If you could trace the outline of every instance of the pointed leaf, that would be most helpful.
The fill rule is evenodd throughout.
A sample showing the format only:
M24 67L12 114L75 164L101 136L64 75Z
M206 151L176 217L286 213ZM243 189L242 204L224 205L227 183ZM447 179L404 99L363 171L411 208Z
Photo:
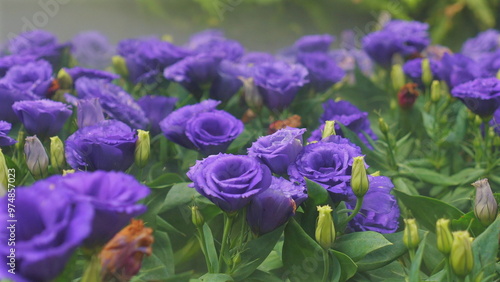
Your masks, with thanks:
M366 231L364 232L357 232L343 235L336 240L333 249L344 253L354 260L355 262L361 260L365 256L370 253L376 250L381 248L393 244L385 238L382 234L376 232L370 231Z

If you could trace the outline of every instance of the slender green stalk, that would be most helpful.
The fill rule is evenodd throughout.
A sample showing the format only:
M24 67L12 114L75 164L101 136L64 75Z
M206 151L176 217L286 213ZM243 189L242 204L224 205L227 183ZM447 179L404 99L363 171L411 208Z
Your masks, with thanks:
M452 272L453 274L451 267L450 262L449 264L449 259L447 256L445 259L446 276L446 281L448 282L452 282Z
M207 269L209 273L214 273L214 271L213 267L210 262L210 260L208 256L208 253L206 243L205 235L202 227L198 227L197 229L198 233L198 237L201 248L205 258L206 266L207 264Z
M362 196L361 198L357 198L355 209L353 211L349 216L346 221L346 224L356 216L359 212L362 206L363 200Z
M323 249L323 254L324 270L323 275L322 282L324 282L328 281L329 275L329 264L330 266L329 259L329 252L327 249Z
M229 234L232 226L233 220L233 216L231 216L226 213L224 213L224 228L222 240L221 245L221 249L219 259L219 266L218 273L222 273L221 272L223 268L224 257L226 256L227 248L229 244Z

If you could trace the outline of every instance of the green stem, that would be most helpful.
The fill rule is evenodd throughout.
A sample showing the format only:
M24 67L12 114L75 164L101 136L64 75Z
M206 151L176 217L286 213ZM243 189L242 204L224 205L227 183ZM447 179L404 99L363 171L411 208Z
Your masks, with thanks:
M346 221L346 224L356 216L359 212L362 206L363 200L362 196L361 198L357 198L355 209L353 211L349 216Z
M449 258L447 257L446 256L445 260L446 276L447 282L452 282L452 271L451 266L449 262Z
M327 249L323 249L323 254L324 270L323 275L322 282L324 282L328 281L329 267L329 254Z
M483 142L484 140L483 147L484 148L483 151L484 151L483 155L485 159L486 167L488 170L490 165L489 159L490 161L490 156L489 158L490 153L489 148L490 150L489 143L489 128L490 128L488 120L483 122L484 126L484 137Z
M389 162L391 167L394 171L398 171L397 163L395 157L392 144L392 140L390 138L389 133L385 133L387 134L384 134L388 148L387 146L387 150L389 155Z
M409 249L410 261L413 262L415 255L415 249L413 248L411 248Z
M233 216L231 216L226 213L224 213L224 228L222 240L221 245L221 249L219 259L219 266L218 273L222 273L221 272L223 268L224 257L226 256L226 250L229 244L229 234L232 226L233 220Z
M203 231L203 227L197 227L199 242L202 249L202 251L205 257L205 261L207 266L207 269L209 273L214 273L214 271L209 259L208 254L205 237L205 235Z

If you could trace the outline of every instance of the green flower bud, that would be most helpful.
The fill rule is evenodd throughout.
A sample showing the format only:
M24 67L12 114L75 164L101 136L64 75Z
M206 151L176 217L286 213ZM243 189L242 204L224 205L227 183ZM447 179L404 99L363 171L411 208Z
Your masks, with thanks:
M138 166L142 168L143 167L148 163L148 161L150 154L150 138L149 131L140 130L136 130L138 131L138 138L136 143L135 154L135 162Z
M408 249L415 249L419 246L420 240L418 232L418 228L415 219L404 219L405 224L405 228L403 234L403 241L405 245Z
M453 233L453 241L451 249L450 258L450 263L455 274L461 277L465 276L471 272L474 263L472 250L471 237L467 231L458 231Z
M497 79L500 79L500 69L496 74Z
M488 179L484 178L486 179L479 180L471 184L476 188L475 204L474 207L474 214L484 226L488 226L495 221L498 213L498 205L492 192L491 188L489 184Z
M62 89L72 89L73 85L73 80L72 78L65 69L66 68L61 68L58 73L57 76L57 80L59 84L59 88Z
M8 168L6 162L5 157L0 147L0 197L4 196L7 190L8 186Z
M18 133L17 138L18 142L15 145L15 149L18 150L22 150L24 148L25 132L24 130L19 130Z
M446 219L439 219L436 224L436 225L437 247L440 252L446 255L450 253L453 240L453 238L450 230L449 227L450 220Z
M197 227L202 227L204 223L204 218L200 211L199 210L198 206L191 206L192 218L192 223Z
M439 101L441 97L441 86L439 81L435 80L434 80L431 85L431 101L435 103Z
M336 234L335 233L335 229L331 213L334 210L328 205L323 206L316 206L319 213L316 226L315 235L316 240L322 248L327 249L333 246L335 239Z
M432 70L431 72L430 62L428 58L426 58L422 60L422 65L421 63L422 69L422 78L421 78L424 85L429 86L433 79Z
M332 121L327 121L326 120L324 129L322 133L322 139L324 139L330 136L335 135L336 135L335 126L335 121L331 120Z
M480 116L476 115L474 119L474 125L477 127L481 126L481 125L483 122L482 118Z
M64 145L60 138L56 136L52 137L50 137L50 162L53 167L58 171L61 171L65 165L65 156Z
M369 175L376 177L381 175L380 172L381 171L377 171L371 174Z
M389 127L388 125L382 117L380 117L379 120L379 128L380 130L384 135L388 133L389 131Z
M351 187L354 194L359 198L363 198L368 190L369 186L369 181L367 176L365 164L363 155L358 157L354 157L354 160L352 168L351 179Z
M26 162L29 170L35 179L39 179L44 178L48 175L48 171L49 159L45 149L39 139L35 136L25 138L25 143L24 150L26 158Z
M68 170L63 170L63 176L70 174L75 173L75 170L74 169L70 169Z
M391 75L391 77L393 88L397 93L405 84L405 77L403 69L401 65L400 64L396 64L392 66Z
M112 57L112 65L115 72L124 78L127 78L129 73L128 72L127 64L126 63L125 58L121 57L123 56L116 55Z

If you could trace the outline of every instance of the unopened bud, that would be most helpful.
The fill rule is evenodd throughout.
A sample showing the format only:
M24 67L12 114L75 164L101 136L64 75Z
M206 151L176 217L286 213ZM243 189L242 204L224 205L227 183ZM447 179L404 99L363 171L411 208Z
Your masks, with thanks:
M57 79L59 86L60 89L72 89L73 85L73 80L69 73L67 72L65 68L61 68L58 73L57 75Z
M439 219L436 224L436 225L437 247L440 252L446 255L450 253L453 240L452 234L449 228L449 226L450 220L446 219Z
M396 64L392 66L391 73L392 86L393 86L395 92L398 92L405 84L405 77L403 69L401 65L400 64Z
M431 85L431 101L435 103L439 101L441 97L441 89L440 82L436 80L434 80Z
M415 219L404 219L405 224L405 228L403 234L403 241L405 245L408 249L416 249L418 246L420 242L420 238L419 237L417 224Z
M205 221L203 216L199 210L198 206L193 206L191 207L192 217L192 223L197 227L202 227Z
M8 186L8 168L6 162L5 157L0 147L0 197L4 196L7 190Z
M115 72L124 78L127 78L129 73L128 74L128 70L125 58L121 56L117 55L116 55L112 57L112 65Z
M370 175L374 177L380 176L380 171L377 171L371 174Z
M351 179L351 187L354 194L359 198L363 198L368 190L369 186L369 182L367 174L363 155L358 157L354 157L354 160L352 168Z
M428 58L424 58L422 61L421 68L422 66L422 81L425 86L429 86L433 79L433 77L429 59Z
M258 111L262 106L263 105L263 101L262 97L259 92L257 87L254 83L254 79L252 77L248 78L239 77L239 78L243 83L244 94L244 98L246 103L249 107Z
M18 133L17 138L18 142L15 145L15 149L18 150L23 150L24 146L25 135L25 131L23 130L19 130Z
M472 250L471 237L467 231L458 231L453 233L453 241L451 249L450 258L450 263L455 274L461 277L465 276L471 272L474 263Z
M63 143L58 136L53 136L55 137L50 137L50 160L52 167L53 167L59 172L62 170L65 164L65 158L64 145Z
M498 211L498 205L492 192L492 191L487 178L477 181L472 184L476 189L475 203L474 208L474 214L484 226L488 226L495 221Z
M389 131L389 127L388 125L382 117L380 117L378 121L379 121L379 128L380 130L384 135L388 133Z
M335 126L335 121L331 120L332 121L326 121L325 124L324 129L322 133L322 139L324 139L330 136L335 135L336 135Z
M75 170L74 169L71 169L67 170L63 170L63 176L65 176L69 174L75 173Z
M479 127L483 122L482 118L480 116L476 115L475 116L474 121L474 125L477 127Z
M24 150L26 158L26 162L29 170L35 179L39 179L44 178L48 175L48 169L49 159L47 154L42 144L36 136L26 137L25 142Z
M335 229L331 213L334 210L328 205L323 206L318 206L317 209L319 213L316 226L315 235L316 240L323 249L328 249L332 247L335 240Z
M148 162L150 154L150 138L149 131L140 130L136 130L138 131L138 138L136 142L135 153L135 163L141 168L145 166Z
M499 79L500 79L500 69L496 74L496 78Z

